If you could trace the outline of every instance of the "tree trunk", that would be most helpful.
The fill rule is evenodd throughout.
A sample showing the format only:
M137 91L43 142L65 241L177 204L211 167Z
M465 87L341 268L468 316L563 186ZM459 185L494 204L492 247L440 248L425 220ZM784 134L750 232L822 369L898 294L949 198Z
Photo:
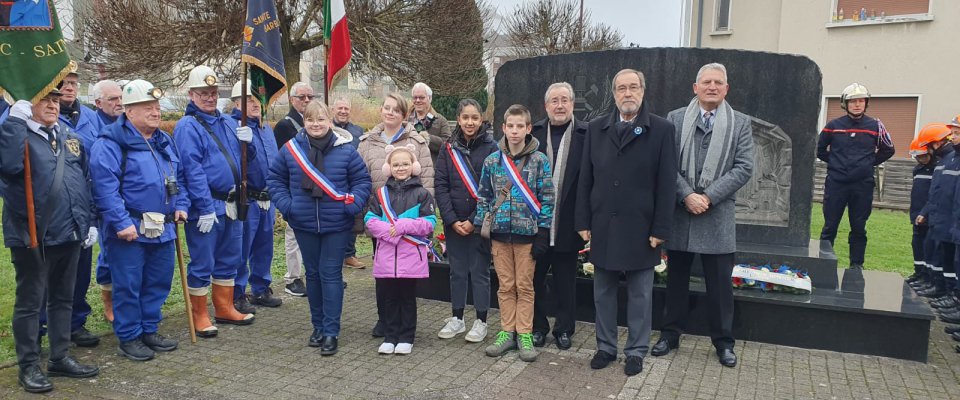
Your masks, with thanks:
M301 54L298 52L288 52L284 51L284 66L287 83L287 89L289 90L293 84L301 80L300 68Z

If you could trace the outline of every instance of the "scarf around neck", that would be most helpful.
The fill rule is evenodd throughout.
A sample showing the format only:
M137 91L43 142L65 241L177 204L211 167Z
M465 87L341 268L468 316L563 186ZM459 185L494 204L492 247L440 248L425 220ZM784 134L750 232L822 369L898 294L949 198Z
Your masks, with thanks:
M706 153L702 170L698 181L696 176L698 152L700 148L696 144L694 139L698 123L701 119L699 102L696 97L691 100L685 111L681 133L680 154L680 164L681 170L686 171L685 178L690 185L697 190L704 190L720 177L723 172L723 167L732 154L735 136L733 131L735 115L731 106L724 100L714 112L714 121L712 129L712 138Z
M309 148L307 156L309 161L322 173L325 171L323 160L326 153L332 148L336 134L330 129L327 134L320 138L315 138L307 135L307 139L309 144ZM311 192L311 197L319 198L324 196L324 191L307 176L302 177L301 188Z

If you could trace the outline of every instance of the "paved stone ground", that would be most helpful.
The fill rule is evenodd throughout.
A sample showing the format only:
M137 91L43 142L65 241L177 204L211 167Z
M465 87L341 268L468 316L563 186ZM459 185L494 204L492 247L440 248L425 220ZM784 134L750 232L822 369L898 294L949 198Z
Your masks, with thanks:
M663 358L647 357L643 373L629 379L622 373L623 361L597 372L587 366L595 348L593 324L578 323L573 349L561 352L548 343L536 363L523 363L514 353L495 360L482 354L485 344L471 344L459 338L442 341L435 336L449 312L448 303L420 300L417 339L411 356L382 356L375 353L380 341L369 334L376 317L373 284L369 270L345 270L347 289L339 354L321 358L316 349L305 346L311 330L306 299L284 296L284 305L278 309L261 309L253 326L243 327L220 326L220 336L190 345L182 313L171 316L160 331L181 341L180 349L144 363L132 362L116 355L116 338L108 334L97 349L73 349L72 353L84 362L99 364L103 370L98 378L85 380L52 378L56 388L49 398L126 399L137 397L147 399L300 399L384 398L423 399L777 399L960 399L960 355L953 351L953 342L942 331L943 323L933 323L928 364L877 357L787 347L741 341L736 348L740 359L737 368L723 368L718 364L708 337L685 336L680 349ZM21 391L16 381L17 367L0 368L0 399L36 398ZM494 310L490 317L492 331L498 327L498 315Z

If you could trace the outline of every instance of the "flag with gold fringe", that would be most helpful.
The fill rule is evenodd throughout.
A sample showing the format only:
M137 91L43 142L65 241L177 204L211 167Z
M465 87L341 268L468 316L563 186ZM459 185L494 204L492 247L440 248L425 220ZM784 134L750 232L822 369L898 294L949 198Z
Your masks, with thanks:
M52 0L22 0L10 2L0 2L0 87L16 100L25 100L37 102L53 89L76 66L71 64L54 5Z
M272 0L248 0L246 21L243 30L243 43L241 61L250 64L250 73L251 91L260 101L263 106L264 114L269 105L284 93L287 85L281 43L281 32L275 4Z

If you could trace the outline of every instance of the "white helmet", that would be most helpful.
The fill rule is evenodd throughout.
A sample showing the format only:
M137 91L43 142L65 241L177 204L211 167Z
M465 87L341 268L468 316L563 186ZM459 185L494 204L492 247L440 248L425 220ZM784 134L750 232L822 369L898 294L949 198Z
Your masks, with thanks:
M217 87L218 81L215 71L211 68L204 65L200 65L193 68L189 73L187 84L188 89L200 88Z
M233 87L231 93L231 99L234 100L242 96L242 89L241 85L242 81L238 81ZM253 97L251 84L249 80L247 80L247 96Z
M161 89L157 88L151 83L141 79L136 79L123 86L122 91L122 103L124 106L133 104L152 101L157 101L163 96L163 92Z
M867 99L868 103L871 96L867 88L859 83L852 83L843 90L841 97L841 105L842 109L847 110L847 101L862 98Z

